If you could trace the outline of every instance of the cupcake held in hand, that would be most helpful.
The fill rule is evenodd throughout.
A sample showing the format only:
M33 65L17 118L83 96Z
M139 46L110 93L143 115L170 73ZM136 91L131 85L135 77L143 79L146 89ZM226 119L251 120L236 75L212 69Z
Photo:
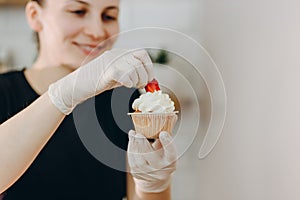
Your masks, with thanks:
M146 93L141 95L140 97L133 102L132 107L135 111L134 113L129 113L132 118L136 132L143 134L146 137L150 139L156 139L161 131L166 131L172 134L172 130L177 120L177 117L175 109L174 102L170 98L168 94L164 94L160 89L156 80L154 79L145 87Z

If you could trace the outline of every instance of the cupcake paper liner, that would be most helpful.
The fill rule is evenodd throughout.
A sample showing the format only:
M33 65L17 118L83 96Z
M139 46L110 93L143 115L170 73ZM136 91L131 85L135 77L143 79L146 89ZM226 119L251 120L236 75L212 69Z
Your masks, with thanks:
M171 134L178 117L177 118L176 112L170 113L140 113L136 112L138 113L127 113L132 116L130 117L132 118L135 129L135 131L142 134L147 138L151 139L155 139L158 138L160 132L162 131L166 131L170 133Z

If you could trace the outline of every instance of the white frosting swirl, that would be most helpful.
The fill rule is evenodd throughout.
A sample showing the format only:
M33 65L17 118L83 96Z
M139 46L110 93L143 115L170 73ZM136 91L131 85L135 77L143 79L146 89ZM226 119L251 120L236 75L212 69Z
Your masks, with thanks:
M132 107L135 111L139 111L143 113L169 113L174 111L175 109L174 103L170 98L168 94L163 94L161 90L159 91L154 91L153 93L149 92L146 93L141 95L140 97L133 102Z

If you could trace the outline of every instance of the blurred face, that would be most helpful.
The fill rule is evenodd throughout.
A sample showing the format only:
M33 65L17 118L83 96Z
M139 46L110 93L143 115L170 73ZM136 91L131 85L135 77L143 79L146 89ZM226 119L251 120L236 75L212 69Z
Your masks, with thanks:
M39 30L40 46L39 58L49 65L61 65L70 67L74 69L80 66L85 59L91 60L112 47L115 39L110 38L119 32L118 16L119 12L119 0L46 0L44 6L40 8L40 13L39 17L42 27L40 32Z

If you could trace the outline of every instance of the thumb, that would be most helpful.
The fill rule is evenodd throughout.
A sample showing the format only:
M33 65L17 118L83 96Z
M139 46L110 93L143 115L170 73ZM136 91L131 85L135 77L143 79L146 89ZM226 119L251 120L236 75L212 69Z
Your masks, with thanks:
M161 142L162 146L164 150L164 155L166 159L170 162L174 162L176 159L177 158L177 154L176 149L172 140L174 140L173 139L169 133L165 131L162 131L159 136L159 138Z

